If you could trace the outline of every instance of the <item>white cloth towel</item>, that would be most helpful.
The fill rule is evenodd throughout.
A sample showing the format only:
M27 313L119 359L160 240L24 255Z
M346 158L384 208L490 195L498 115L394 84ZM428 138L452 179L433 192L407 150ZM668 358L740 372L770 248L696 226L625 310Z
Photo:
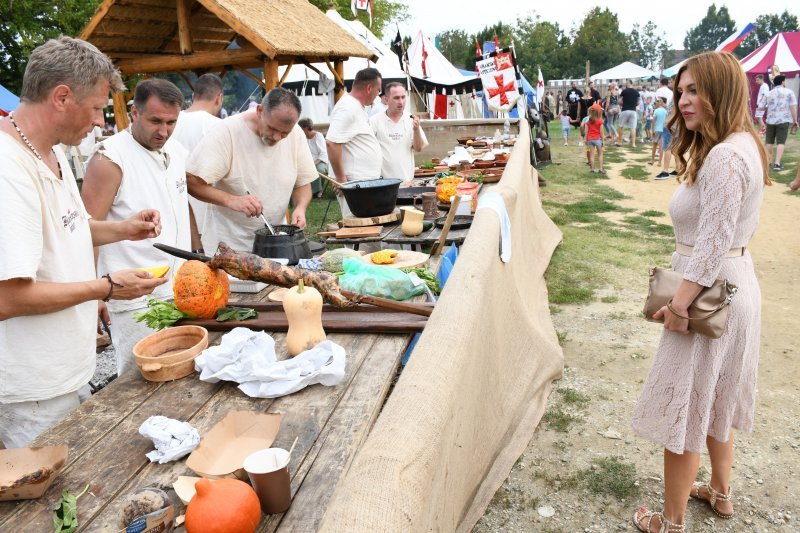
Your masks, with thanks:
M495 192L489 192L480 195L476 211L485 208L494 210L498 215L500 222L500 258L505 263L509 262L511 258L512 247L511 238L511 226L504 200L500 194Z
M140 427L138 432L143 436L149 438L153 441L155 449L145 455L152 462L157 461L162 464L179 459L193 451L200 441L199 432L188 423L158 415L149 417Z
M330 341L323 341L313 348L299 354L293 358L277 361L274 338L263 332L255 332L245 327L238 327L223 335L219 345L207 348L195 360L196 369L200 372L200 379L212 383L222 380L238 382L241 390L250 397L271 398L283 396L300 390L309 385L318 383L328 386L336 385L343 380L345 373L345 349Z

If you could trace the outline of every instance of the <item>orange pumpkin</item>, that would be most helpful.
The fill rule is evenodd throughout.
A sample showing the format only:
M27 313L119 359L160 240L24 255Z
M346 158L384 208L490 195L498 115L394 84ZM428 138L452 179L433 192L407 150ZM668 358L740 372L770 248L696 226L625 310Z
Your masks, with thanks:
M173 285L174 302L177 309L194 318L213 318L218 310L227 305L230 292L230 284L226 273L222 270L213 270L204 263L196 260L189 260L182 265L174 276Z
M255 533L261 518L262 512L257 494L248 484L242 481L228 478L211 481L203 477L195 485L196 493L187 506L185 517L185 526L188 533Z

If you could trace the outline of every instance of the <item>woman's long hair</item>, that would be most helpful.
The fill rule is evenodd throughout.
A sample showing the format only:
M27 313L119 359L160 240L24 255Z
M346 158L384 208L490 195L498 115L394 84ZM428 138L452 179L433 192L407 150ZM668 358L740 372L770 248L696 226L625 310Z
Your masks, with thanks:
M673 88L673 110L666 125L677 135L677 140L672 143L671 150L677 160L678 173L687 185L693 185L710 150L734 132L745 132L750 134L756 142L761 160L764 184L771 185L768 173L768 162L766 150L754 127L750 114L748 82L740 64L730 53L708 52L689 58L678 71ZM680 95L678 85L683 72L690 69L695 82L695 88L702 107L704 118L699 131L688 131L679 108ZM687 152L690 156L687 164Z

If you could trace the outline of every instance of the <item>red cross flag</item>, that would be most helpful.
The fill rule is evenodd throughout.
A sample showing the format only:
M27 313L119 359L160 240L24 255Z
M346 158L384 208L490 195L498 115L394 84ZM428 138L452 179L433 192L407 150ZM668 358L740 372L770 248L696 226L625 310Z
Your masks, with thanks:
M351 10L354 16L357 17L357 11L365 11L369 14L370 26L372 25L373 9L372 0L351 0Z
M483 84L483 88L486 95L488 106L493 110L506 112L513 108L516 104L520 96L516 84L516 79L515 70L512 62L502 59L498 62L495 58L491 57L476 63ZM502 66L507 68L498 68Z
M536 94L537 103L541 109L541 103L543 98L544 92L544 80L541 69L539 66L538 71L538 81L537 85Z

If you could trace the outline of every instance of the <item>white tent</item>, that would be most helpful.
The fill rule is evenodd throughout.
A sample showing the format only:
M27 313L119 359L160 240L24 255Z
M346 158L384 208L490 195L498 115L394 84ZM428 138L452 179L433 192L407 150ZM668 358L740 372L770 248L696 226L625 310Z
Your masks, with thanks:
M460 86L476 81L477 75L465 76L436 48L431 39L419 31L408 50L409 73L412 77L430 84L440 86ZM426 53L423 59L423 52ZM423 70L423 61L425 66Z
M612 68L596 74L590 77L593 80L610 80L633 79L637 79L653 77L657 77L658 73L645 68L630 62L626 61Z

